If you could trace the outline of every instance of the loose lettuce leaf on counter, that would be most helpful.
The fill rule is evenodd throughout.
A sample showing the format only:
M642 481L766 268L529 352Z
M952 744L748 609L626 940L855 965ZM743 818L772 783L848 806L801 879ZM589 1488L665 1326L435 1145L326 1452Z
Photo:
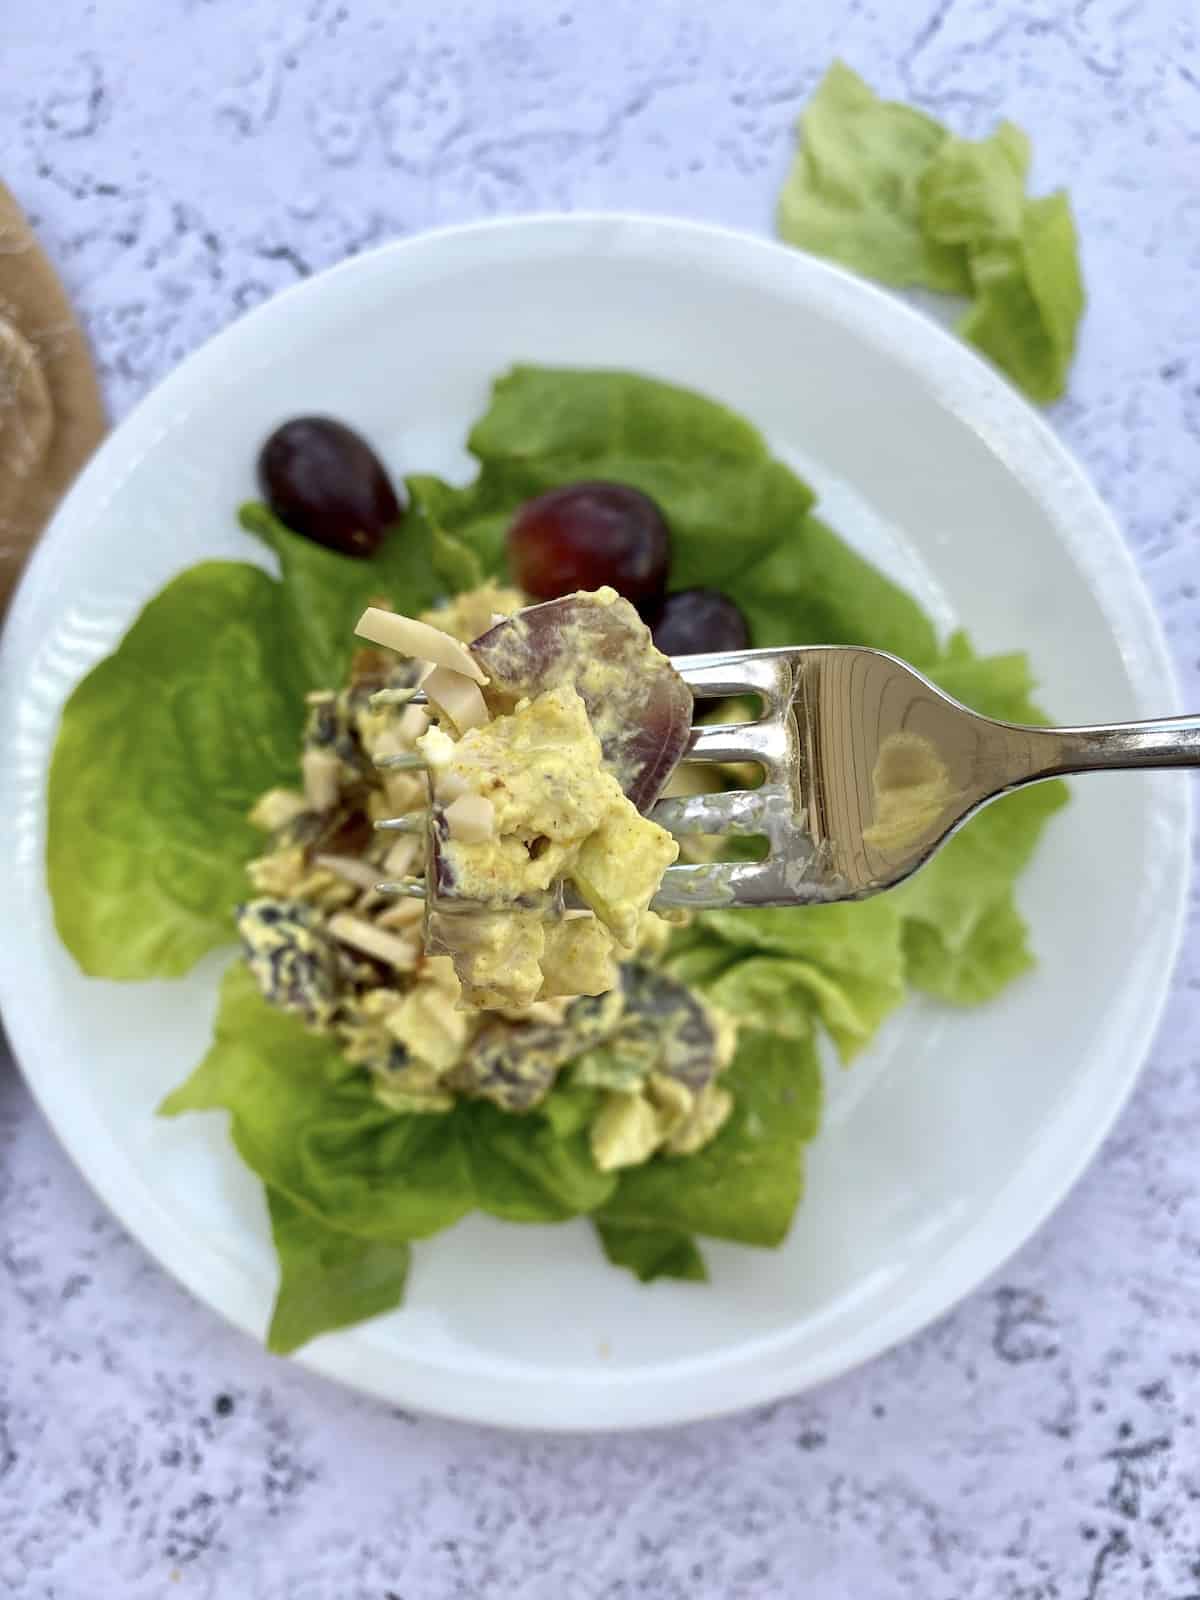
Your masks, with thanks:
M1015 237L1021 230L1025 200L1024 193L1030 162L1029 140L1016 125L1003 120L992 136L975 142L945 134L922 175L920 185L920 222L930 236L949 247L960 246L967 250L993 240Z
M928 233L923 225L921 183L929 164L947 139L947 132L935 119L903 103L881 100L846 63L834 61L800 117L801 143L778 200L778 234L787 242L896 287L920 286L951 293L968 294L971 283L962 251Z
M942 125L913 108L879 99L846 65L835 61L800 118L801 143L779 200L778 228L782 238L882 282L968 296L972 302L957 331L1011 377L1033 400L1057 400L1065 387L1084 301L1076 234L1068 200L1063 190L1035 200L1025 194L1031 152L1025 134L1006 121L990 137L976 141L954 137Z
M957 327L960 334L985 354L1035 400L1050 404L1064 393L1075 348L1077 328L1085 306L1075 226L1066 194L1059 190L1050 196L1026 201L1021 235L975 251L970 261L976 299Z
M708 1282L708 1272L702 1255L694 1239L685 1232L668 1228L597 1221L596 1230L606 1257L611 1264L628 1268L643 1284L663 1277L698 1282Z
M933 238L965 248L974 302L957 329L1034 399L1050 403L1062 394L1074 352L1076 329L1085 307L1076 233L1067 195L1061 190L1043 198L1029 200L1024 193L1029 161L1029 144L1021 131L1005 121L990 138L979 141L948 138L924 176L922 187L924 224Z
M132 980L182 975L208 950L233 937L233 908L245 893L244 863L261 846L261 836L245 819L250 806L266 788L296 780L305 683L294 669L280 587L263 572L247 564L213 561L191 568L167 585L143 610L115 652L85 676L66 703L49 773L47 871L58 932L85 974Z
M359 1323L398 1306L402 1302L411 1256L409 1244L364 1241L327 1226L269 1187L267 1195L273 1242L280 1268L280 1280L266 1338L266 1347L276 1354L288 1354L319 1335Z
M736 1058L721 1079L736 1097L733 1113L711 1144L684 1158L664 1156L620 1173L613 1197L599 1210L598 1221L633 1228L648 1228L715 1237L758 1246L778 1246L786 1235L801 1194L803 1178L803 1146L818 1130L821 1101L821 1078L815 1043L746 1030L740 1036Z

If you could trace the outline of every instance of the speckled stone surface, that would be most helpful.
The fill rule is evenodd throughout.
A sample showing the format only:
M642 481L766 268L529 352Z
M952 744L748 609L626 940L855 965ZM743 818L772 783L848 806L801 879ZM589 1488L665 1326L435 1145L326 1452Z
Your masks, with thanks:
M741 1600L800 1595L826 1600L1197 1600L1200 1588L1200 922L1195 919L1163 1030L1143 1082L1097 1164L1057 1215L997 1278L921 1337L837 1384L740 1418L667 1433L595 1440L523 1438L420 1419L344 1393L264 1354L186 1297L104 1213L58 1148L13 1069L0 1063L0 1592L69 1600L220 1596L222 1600L439 1600L488 1594L535 1600ZM274 290L371 243L440 223L506 211L585 206L655 209L766 230L796 111L832 55L841 52L876 84L978 133L1007 113L1034 133L1037 183L1068 182L1081 224L1092 308L1069 399L1054 416L1127 529L1170 632L1189 702L1200 707L1200 41L1195 0L919 0L730 0L102 0L7 1L0 24L0 170L33 215L83 312L117 414L206 336Z

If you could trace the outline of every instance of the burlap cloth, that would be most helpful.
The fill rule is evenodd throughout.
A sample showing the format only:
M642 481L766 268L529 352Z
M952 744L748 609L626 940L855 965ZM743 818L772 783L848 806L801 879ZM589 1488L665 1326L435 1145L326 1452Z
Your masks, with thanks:
M26 558L61 497L102 437L107 424L90 352L58 278L8 189L0 182L0 615L5 609Z

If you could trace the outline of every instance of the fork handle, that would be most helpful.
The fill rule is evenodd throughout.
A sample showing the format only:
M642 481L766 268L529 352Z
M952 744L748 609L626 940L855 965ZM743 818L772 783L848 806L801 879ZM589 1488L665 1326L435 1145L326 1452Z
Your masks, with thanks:
M1017 730L1028 742L1021 765L1027 767L1015 780L1020 783L1090 771L1191 767L1200 767L1200 716L1185 716L1155 720L1083 727L1046 729L1024 728Z

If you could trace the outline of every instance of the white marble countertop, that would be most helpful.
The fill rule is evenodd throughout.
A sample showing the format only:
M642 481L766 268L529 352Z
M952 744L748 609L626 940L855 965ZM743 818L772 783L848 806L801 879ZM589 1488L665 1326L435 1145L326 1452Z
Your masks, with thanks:
M720 1423L603 1440L526 1438L420 1419L344 1393L263 1352L187 1298L103 1212L60 1150L11 1066L0 1067L0 1592L48 1599L401 1600L519 1594L526 1600L742 1600L811 1594L821 1600L1195 1600L1200 1592L1200 923L1196 916L1152 1063L1103 1155L1058 1214L996 1279L910 1344L814 1394ZM1121 520L1169 628L1188 702L1200 706L1200 41L1195 0L738 0L102 0L12 4L0 38L0 170L33 215L85 317L116 414L224 322L292 279L396 234L496 212L583 206L658 210L767 230L795 113L833 54L842 53L880 89L914 101L975 133L1007 113L1034 134L1037 184L1069 183L1082 231L1091 309L1069 399L1054 416Z

